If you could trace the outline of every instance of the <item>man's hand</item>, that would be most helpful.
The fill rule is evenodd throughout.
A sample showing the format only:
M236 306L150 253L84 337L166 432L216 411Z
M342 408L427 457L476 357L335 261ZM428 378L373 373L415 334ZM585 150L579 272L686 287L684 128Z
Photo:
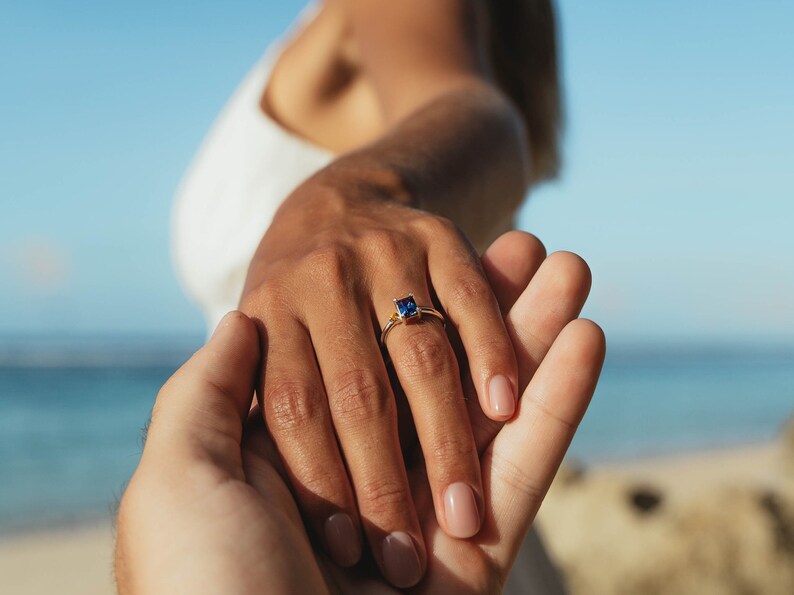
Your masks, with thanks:
M244 422L249 412L260 355L256 329L244 314L232 312L222 320L210 341L173 375L161 390L154 407L141 462L127 489L120 506L115 561L115 573L119 592L148 594L203 593L322 593L325 588L293 498L277 471L269 450L258 454L254 469L244 469L242 443Z
M166 383L157 399L143 456L120 507L115 570L120 593L262 593L383 592L391 589L369 561L347 571L332 564L309 540L259 411L250 409L261 354L254 323L238 312L226 316L211 340ZM486 513L482 531L468 541L452 538L439 528L421 456L407 463L412 494L429 548L426 576L416 589L430 593L485 593L499 590L593 393L604 356L604 339L600 328L588 321L574 319L589 285L589 274L579 258L562 252L543 259L542 246L531 235L514 232L500 238L483 257L485 268L503 311L518 356L521 397L515 418L500 428L483 416L475 427L483 472ZM387 567L393 583L414 584L419 562Z

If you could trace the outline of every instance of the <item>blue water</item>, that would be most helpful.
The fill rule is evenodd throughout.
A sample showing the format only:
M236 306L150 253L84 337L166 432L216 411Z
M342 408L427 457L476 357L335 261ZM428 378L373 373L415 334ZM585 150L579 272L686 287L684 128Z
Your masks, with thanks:
M179 345L88 344L72 350L58 344L0 348L0 533L109 515L141 452L140 435L159 387L199 342L184 341ZM596 396L571 448L572 457L589 462L764 440L774 437L784 421L794 413L794 350L659 349L614 347L610 351Z
M74 346L53 342L0 346L0 532L76 522L109 515L138 461L142 447L141 436L159 387L200 343L195 340L172 345L152 341L128 342L83 341Z
M610 349L595 396L570 449L571 455L587 462L662 454L695 449L713 448L767 440L776 437L785 422L794 416L794 349L771 348L767 349L677 349L621 348Z

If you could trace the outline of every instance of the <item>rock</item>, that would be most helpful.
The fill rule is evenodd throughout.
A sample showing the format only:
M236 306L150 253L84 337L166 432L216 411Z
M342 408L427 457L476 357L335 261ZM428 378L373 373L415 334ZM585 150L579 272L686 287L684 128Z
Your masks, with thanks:
M790 479L794 479L794 415L783 425L781 432L781 443L783 467L784 471Z
M595 470L586 479L555 491L542 506L539 522L554 558L563 571L572 595L630 594L659 595L672 593L790 595L794 592L794 494L783 489L763 489L747 485L719 485L674 497L648 483L639 483L633 479Z
M633 488L629 492L629 501L637 512L643 514L647 514L653 512L662 503L663 497L661 490L650 486L638 486Z
M776 545L778 550L784 551L794 556L794 507L777 493L770 491L760 494L759 501L760 507L768 514L770 523L775 537Z

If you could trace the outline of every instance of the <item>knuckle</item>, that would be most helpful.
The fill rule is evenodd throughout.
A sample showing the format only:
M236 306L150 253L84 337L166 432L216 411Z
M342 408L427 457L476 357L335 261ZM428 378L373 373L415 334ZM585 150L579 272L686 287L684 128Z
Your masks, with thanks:
M343 491L339 488L344 485L346 479L335 472L336 470L328 470L319 465L314 465L305 467L295 474L300 478L301 490L303 493L321 497L328 496ZM303 498L306 500L312 498Z
M546 491L543 486L539 484L537 480L532 478L527 472L505 457L494 453L491 456L491 474L496 478L532 501L540 501L544 496Z
M402 252L408 243L402 238L400 233L389 230L381 229L375 229L368 232L365 238L365 242L368 248L373 251L376 259L392 262L399 260Z
M330 398L330 404L335 418L343 422L352 422L369 420L388 414L390 400L386 398L385 392L380 382L375 374L369 370L356 368L347 371L332 381L329 388Z
M452 356L451 347L446 337L439 333L423 330L408 334L395 357L395 362L407 377L414 378L434 377L449 372L456 365Z
M277 275L270 275L255 286L245 292L240 301L239 306L239 310L254 319L263 319L276 312L284 309L289 302L285 297L287 293L285 284L281 278Z
M359 490L359 500L364 503L368 512L376 516L383 515L397 511L403 513L408 510L410 503L406 488L399 480L390 478L377 478L364 483Z
M457 224L450 219L442 216L435 216L431 218L432 227L430 228L437 232L457 236L460 234L460 230Z
M483 333L476 337L471 348L470 360L476 359L494 363L498 362L511 367L515 367L515 356L508 337L505 332L489 332Z
M350 260L348 250L344 247L338 244L331 244L313 250L307 257L308 273L315 279L323 283L337 287L340 285L346 285L350 275Z
M249 291L244 294L241 298L238 305L240 311L244 312L249 315L254 315L257 309L257 301L254 296L255 296L255 291Z
M321 391L305 382L294 380L284 380L272 383L265 388L264 408L266 417L278 429L288 430L300 427L318 417L322 413L323 397Z
M549 406L544 396L539 394L533 394L529 400L528 406L535 410L538 416L543 419L547 425L556 424L566 434L573 435L577 429L578 423L578 419L572 419L567 416L562 415L559 411Z
M422 218L417 222L420 227L428 236L433 238L455 236L456 238L460 234L458 226L451 220L445 217L436 215L430 215Z
M465 464L474 459L475 453L475 447L469 431L468 435L461 435L454 433L439 436L434 441L428 454L432 457L433 462L440 467L445 469L454 467L459 468L463 462Z
M481 278L473 276L461 277L452 290L452 303L459 308L463 309L469 307L473 304L478 304L491 299L491 290L489 285Z

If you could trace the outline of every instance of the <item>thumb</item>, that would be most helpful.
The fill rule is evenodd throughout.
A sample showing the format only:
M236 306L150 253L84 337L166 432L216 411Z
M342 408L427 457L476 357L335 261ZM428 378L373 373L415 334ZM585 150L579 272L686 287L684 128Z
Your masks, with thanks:
M260 357L258 334L253 322L243 313L235 311L227 314L220 322L210 340L189 359L164 385L157 396L147 437L147 446L163 441L192 442L207 445L216 444L219 437L230 438L239 445L241 440L243 424L251 405Z

